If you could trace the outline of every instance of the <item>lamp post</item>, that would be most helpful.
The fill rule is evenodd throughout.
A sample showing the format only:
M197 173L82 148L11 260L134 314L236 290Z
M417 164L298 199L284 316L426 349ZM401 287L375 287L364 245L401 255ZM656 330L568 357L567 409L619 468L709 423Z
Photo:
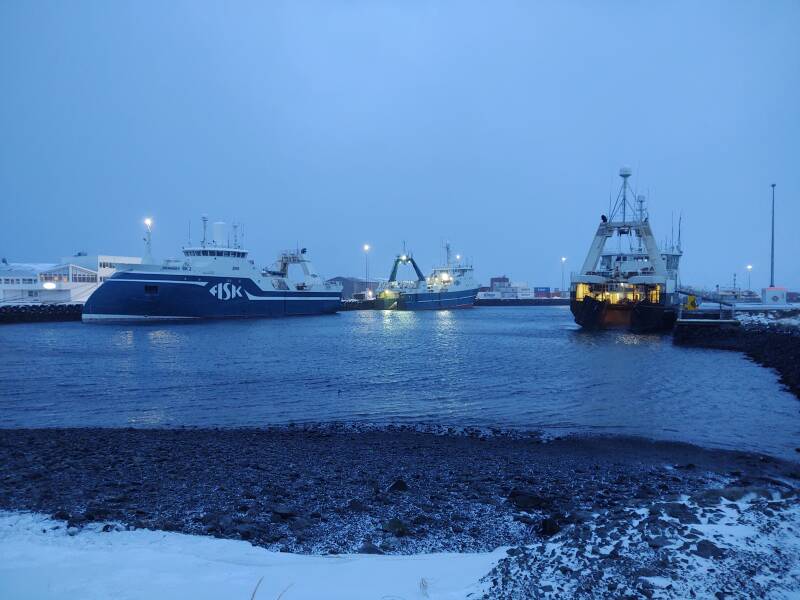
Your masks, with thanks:
M563 297L565 281L565 272L564 274L565 264L567 258L562 256L561 259L561 286L560 293L561 297Z
M365 243L363 247L365 258L365 299L367 299L370 294L369 286L368 269L368 253L370 249L370 245Z
M143 262L146 264L152 264L153 262L151 251L152 233L152 226L153 222L151 218L144 218L144 223L146 227L146 237L144 238L145 244L145 255L143 258Z
M772 190L772 208L771 231L771 254L770 277L770 287L774 287L774 248L775 226L775 190L776 184L772 182L771 186Z
M751 282L751 274L753 267L750 263L746 266L748 278L748 291L752 291Z

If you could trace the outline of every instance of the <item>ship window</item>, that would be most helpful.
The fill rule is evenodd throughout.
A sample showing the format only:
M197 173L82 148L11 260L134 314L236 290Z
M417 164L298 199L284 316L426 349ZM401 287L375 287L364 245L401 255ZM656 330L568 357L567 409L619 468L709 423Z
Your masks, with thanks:
M144 287L144 291L145 295L148 295L153 296L158 295L158 286L156 285L145 285Z

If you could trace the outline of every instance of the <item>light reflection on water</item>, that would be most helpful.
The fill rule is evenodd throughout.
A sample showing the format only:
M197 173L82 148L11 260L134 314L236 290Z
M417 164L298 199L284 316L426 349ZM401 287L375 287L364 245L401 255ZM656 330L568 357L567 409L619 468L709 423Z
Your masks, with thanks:
M669 336L580 331L572 322L567 308L519 307L421 313L399 312L350 312L331 317L179 324L90 326L74 322L3 326L3 359L0 363L0 426L242 426L331 421L482 426L544 430L551 433L580 432L624 433L766 452L796 458L794 449L800 436L800 402L780 387L775 373L754 364L740 354L674 347Z

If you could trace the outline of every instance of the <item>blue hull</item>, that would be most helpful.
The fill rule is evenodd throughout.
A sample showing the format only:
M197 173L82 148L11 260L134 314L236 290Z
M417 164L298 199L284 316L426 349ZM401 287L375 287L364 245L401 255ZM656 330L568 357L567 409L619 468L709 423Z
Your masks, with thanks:
M463 308L469 308L474 306L475 300L478 292L477 288L470 290L461 290L449 292L435 293L404 293L399 296L396 307L397 310L408 310L412 311L427 310L437 310Z
M86 302L83 312L83 321L180 320L189 319L254 318L330 314L338 312L341 302L341 292L321 291L263 291L251 279L208 276L146 274L121 272L102 284Z

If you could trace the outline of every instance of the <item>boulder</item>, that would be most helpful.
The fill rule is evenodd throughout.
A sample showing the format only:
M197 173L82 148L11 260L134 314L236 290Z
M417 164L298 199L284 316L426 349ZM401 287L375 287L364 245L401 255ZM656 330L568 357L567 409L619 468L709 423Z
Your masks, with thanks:
M403 492L408 491L409 487L404 480L400 479L396 479L388 488L388 492Z
M557 520L553 515L542 520L540 524L539 533L545 537L549 537L558 533L561 529L561 527Z
M719 559L725 557L725 551L710 541L705 539L698 541L696 550L693 553L703 558L710 559Z
M533 493L514 488L508 495L508 500L517 508L521 510L527 510L536 509L541 510L546 509L552 506L552 500L548 498L537 495Z

